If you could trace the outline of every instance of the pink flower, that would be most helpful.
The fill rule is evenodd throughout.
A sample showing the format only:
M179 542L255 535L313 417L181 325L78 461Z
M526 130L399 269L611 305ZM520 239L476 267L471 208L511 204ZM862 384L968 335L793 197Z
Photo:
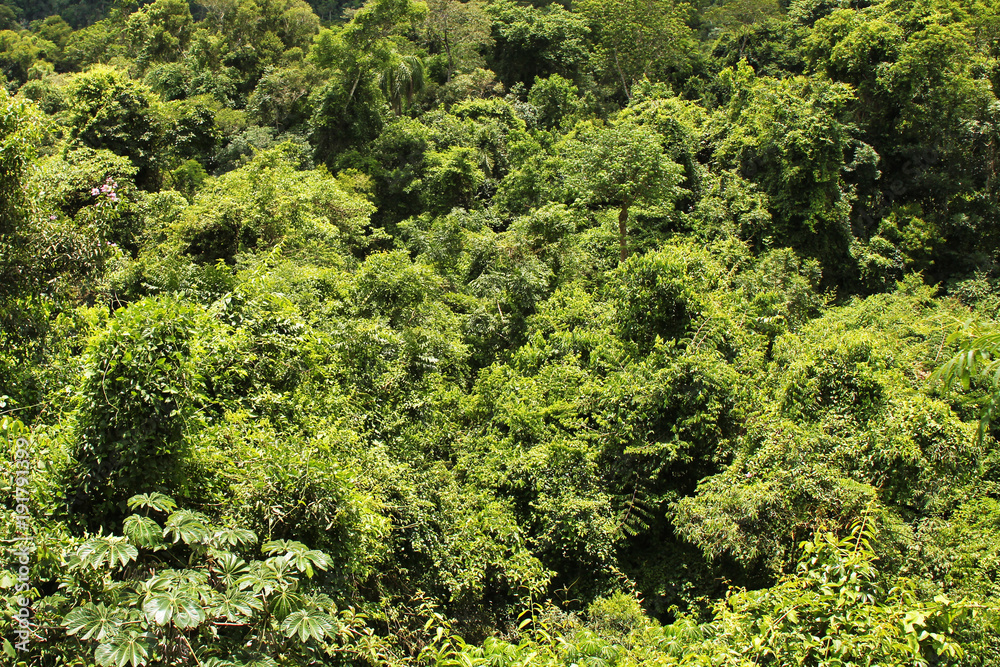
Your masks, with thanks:
M57 218L58 217L54 214L53 214L48 218L51 220L56 220Z
M112 202L116 202L118 201L116 193L112 192L109 197Z
M100 194L100 190L99 189L95 187L96 188L92 188L91 192L92 196L97 196Z

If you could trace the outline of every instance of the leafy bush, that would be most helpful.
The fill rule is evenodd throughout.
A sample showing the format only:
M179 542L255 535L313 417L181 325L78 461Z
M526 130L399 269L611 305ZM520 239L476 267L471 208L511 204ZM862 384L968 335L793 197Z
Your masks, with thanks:
M373 206L362 197L344 190L333 177L324 171L299 171L294 166L294 146L287 143L273 149L260 152L248 165L206 183L171 231L183 251L201 262L213 262L222 259L232 264L239 253L268 249L287 237L307 238L311 234L325 234L328 243L340 245L344 250L365 247L365 232Z
M295 541L267 541L259 547L263 558L249 555L259 539L253 531L234 526L217 525L199 512L177 508L172 499L157 492L131 497L128 506L146 510L125 519L124 536L97 536L84 540L68 558L62 584L67 593L78 601L63 619L66 634L82 642L98 644L94 654L97 664L138 667L181 660L221 666L276 664L275 658L308 661L336 655L357 655L358 649L341 649L340 641L355 637L364 620L349 609L338 611L330 598L308 585L316 573L334 565L327 555ZM163 524L148 516L149 512L164 515Z
M664 341L681 338L694 332L708 306L707 293L713 289L721 276L721 270L714 258L702 249L689 245L670 245L656 252L634 257L620 268L612 285L613 300L616 305L619 330L622 337L635 343L641 352L648 352L658 337Z
M84 355L75 416L75 441L71 447L74 462L66 480L67 500L75 518L91 525L114 525L115 517L120 517L127 499L142 489L179 489L187 485L180 475L187 452L185 436L197 427L207 400L202 363L205 339L210 338L213 325L204 310L167 297L150 297L118 311L106 329L92 338Z

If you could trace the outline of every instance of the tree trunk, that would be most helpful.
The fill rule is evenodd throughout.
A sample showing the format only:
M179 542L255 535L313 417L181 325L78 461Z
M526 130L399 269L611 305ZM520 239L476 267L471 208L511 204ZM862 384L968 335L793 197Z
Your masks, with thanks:
M450 83L454 67L451 49L447 31L444 31L444 44L447 56L448 64L446 75L446 84Z
M623 85L623 89L627 99L630 101L632 100L632 93L620 65L618 55L617 49L613 49L614 60L617 71L621 79ZM627 210L623 212L627 217Z
M620 261L623 262L627 259L628 255L627 242L627 231L628 205L626 205L621 208L619 215L620 254Z
M352 85L349 95L347 103L349 105L352 99L356 89L360 81L361 75L360 69L359 69Z

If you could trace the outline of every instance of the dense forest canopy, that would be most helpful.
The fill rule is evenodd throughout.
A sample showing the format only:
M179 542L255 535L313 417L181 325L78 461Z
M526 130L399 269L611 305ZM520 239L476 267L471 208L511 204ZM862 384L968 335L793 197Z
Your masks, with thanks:
M0 574L4 664L28 666L588 665L1000 665L1000 364L1000 98L1000 4L992 0L581 0L571 3L506 0L89 0L0 3L0 439L8 448L0 529L11 567Z

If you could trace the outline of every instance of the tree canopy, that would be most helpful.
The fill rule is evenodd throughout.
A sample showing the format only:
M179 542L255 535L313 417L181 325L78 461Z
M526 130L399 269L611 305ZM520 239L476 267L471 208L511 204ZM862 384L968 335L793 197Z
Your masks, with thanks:
M0 442L6 449L0 492L0 539L13 555L0 573L0 654L13 667L144 667L759 666L1000 667L1000 362L999 4L976 0L756 0L523 2L518 0L2 0L0 25Z

